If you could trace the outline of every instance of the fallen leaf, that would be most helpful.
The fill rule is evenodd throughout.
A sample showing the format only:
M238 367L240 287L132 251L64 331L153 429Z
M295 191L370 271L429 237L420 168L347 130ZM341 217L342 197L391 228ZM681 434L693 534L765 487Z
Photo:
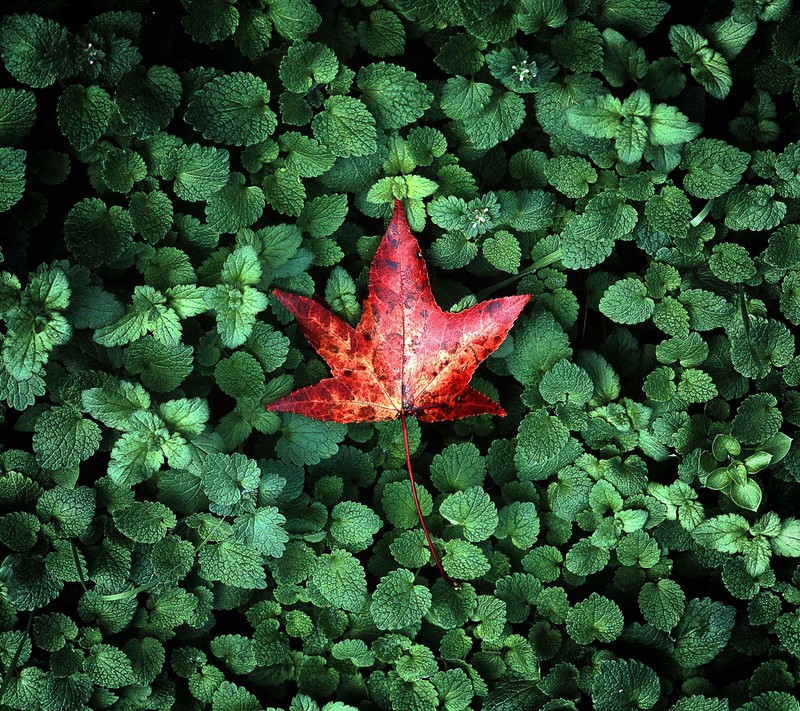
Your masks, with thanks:
M507 414L497 403L468 385L476 368L491 353L499 347L530 296L522 295L490 299L458 313L443 312L435 301L419 245L409 229L401 202L396 201L393 215L370 268L368 294L359 324L355 329L314 299L277 290L272 291L282 305L294 314L305 336L329 365L333 376L284 396L269 405L268 410L294 412L316 419L343 423L390 420L411 414L422 421L452 420L485 413L503 416Z

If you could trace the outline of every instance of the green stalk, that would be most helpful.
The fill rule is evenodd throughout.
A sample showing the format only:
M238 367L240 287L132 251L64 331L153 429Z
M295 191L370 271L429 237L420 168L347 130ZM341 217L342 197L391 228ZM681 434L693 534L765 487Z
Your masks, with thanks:
M12 676L15 671L25 643L29 635L33 616L33 610L29 614L25 630L12 658L7 671L0 686L0 700L1 702Z
M712 208L714 200L710 199L706 204L702 210L693 218L690 221L690 225L694 227L698 226L705 218L709 213Z
M476 294L476 299L480 301L484 300L488 295L512 283L518 279L558 261L562 258L562 253L559 248L541 258L518 273L491 286L481 291Z
M98 595L99 599L111 601L126 599L134 596L153 587L159 582L159 578L154 579L135 588L119 593ZM195 555L200 551L213 535L227 516L226 514L219 520L214 528L200 544L196 550ZM177 566L172 570L177 569Z
M84 591L88 590L87 589L86 582L84 578L80 560L77 549L74 539L70 539L71 549L76 568L78 575L79 581Z

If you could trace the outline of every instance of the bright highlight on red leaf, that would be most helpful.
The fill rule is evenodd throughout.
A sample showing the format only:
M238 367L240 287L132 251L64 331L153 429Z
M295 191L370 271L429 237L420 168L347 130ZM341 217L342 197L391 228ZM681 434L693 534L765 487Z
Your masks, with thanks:
M370 269L368 294L360 323L355 329L313 299L274 290L279 302L295 315L306 337L331 368L333 377L286 395L268 406L271 411L291 411L316 419L345 423L396 419L402 414L413 415L422 421L450 420L481 414L506 415L501 406L468 385L477 366L501 344L530 296L524 295L491 299L458 313L443 312L433 298L426 268L419 246L409 229L401 203L396 200L394 213Z
M524 295L491 299L458 313L443 312L433 298L426 267L418 244L410 231L401 202L396 200L394 212L370 269L368 294L360 323L355 329L315 300L274 289L279 302L294 314L306 337L331 368L333 376L282 397L268 406L268 410L293 412L317 419L344 423L401 419L409 478L417 513L437 568L446 581L459 587L445 572L431 539L419 504L409 453L406 416L411 414L423 421L450 420L487 413L504 416L506 412L495 402L468 385L477 366L500 345L530 296Z

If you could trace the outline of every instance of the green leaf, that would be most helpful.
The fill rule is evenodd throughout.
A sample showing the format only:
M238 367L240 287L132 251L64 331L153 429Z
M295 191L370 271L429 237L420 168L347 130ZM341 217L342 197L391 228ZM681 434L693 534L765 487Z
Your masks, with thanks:
M394 12L384 9L378 9L371 12L368 18L358 23L357 30L359 44L365 51L377 57L394 56L401 55L405 47L406 35L404 25Z
M235 31L239 18L239 11L234 5L224 0L193 0L188 6L187 13L182 19L182 25L186 31L195 41L208 44L227 38Z
M297 217L301 214L306 198L305 188L298 172L294 167L280 167L272 174L266 176L263 183L265 197L270 206L280 213Z
M310 42L298 42L291 45L281 61L279 75L281 80L288 91L299 94L306 94L314 85L327 84L335 79L339 68L339 63L333 51L321 44Z
M131 415L136 411L149 409L151 401L149 394L140 384L124 380L107 383L99 388L91 388L82 392L82 406L90 415L105 425L120 430L127 430Z
M488 262L501 271L513 274L517 273L520 267L521 257L521 248L518 240L509 232L500 230L483 241L482 248L482 253Z
M263 394L265 386L265 380L263 371L255 357L246 352L236 351L228 358L220 360L215 367L215 378L222 391L234 398L259 398Z
M566 116L571 126L587 136L610 139L616 137L620 127L620 123L624 116L621 100L609 95L603 95L589 102L570 107Z
M216 544L208 544L197 552L197 556L200 567L200 575L208 581L219 581L225 584L246 589L263 589L265 585L265 572L260 552L234 541L226 540Z
M700 138L690 142L685 146L681 166L686 172L684 179L684 187L689 194L699 198L711 199L723 195L738 184L750 161L748 154L718 139Z
M671 630L682 617L685 607L685 593L675 581L668 579L663 579L656 582L646 582L641 588L638 598L639 608L645 620L657 628L667 632Z
M513 502L500 510L498 526L494 534L497 538L502 540L508 538L516 548L526 551L534 544L540 532L541 525L534 503L527 502Z
M47 469L62 469L76 466L90 457L98 448L101 438L101 431L98 425L90 420L84 419L78 411L71 407L55 407L46 411L36 420L33 447L40 465Z
M230 454L210 453L203 459L201 465L193 468L193 472L200 480L204 490L209 499L219 504L229 505L238 502L247 491L257 489L261 478L260 470L256 462L239 453Z
M469 442L449 445L433 458L430 468L431 482L441 491L445 492L462 491L472 487L482 486L486 473L484 460L476 446Z
M299 415L287 414L282 416L284 424L281 430L281 436L276 445L276 451L279 457L287 463L300 465L315 464L335 454L338 448L338 444L344 439L346 427L338 423L317 421Z
M121 118L135 133L144 138L152 136L169 124L180 103L182 90L181 83L177 73L168 66L154 66L146 68L138 66L122 78L115 95L115 99Z
M492 94L492 85L474 81L458 76L448 79L444 87L441 100L441 108L447 117L454 119L463 119L473 117L479 114L490 101Z
M637 211L625 202L621 195L615 195L609 190L592 198L586 207L585 211L568 222L559 236L563 265L570 269L583 269L592 267L606 259L612 252L615 240L623 237L632 231L637 221Z
M255 511L244 513L236 517L232 527L235 539L246 546L256 549L263 555L279 558L283 555L289 536L282 526L286 523L286 518L273 506L258 507Z
M602 38L596 26L587 21L575 19L571 19L565 25L563 31L555 35L551 43L553 54L556 60L565 67L574 71L588 72L598 71L602 68L603 54Z
M22 198L25 188L26 154L24 150L6 147L0 147L0 212L4 212L15 205Z
M682 190L672 186L664 186L660 193L647 201L645 212L647 219L654 228L667 235L678 238L686 236L692 216L691 204Z
M179 343L182 332L182 328L177 314L165 306L166 299L162 293L148 286L136 286L134 290L131 305L123 316L115 322L99 329L95 333L94 340L102 345L109 347L131 343L151 332L158 342L170 344Z
M317 30L322 21L313 4L308 0L283 0L267 5L269 18L279 34L289 39L300 40Z
M539 385L539 391L546 402L553 404L560 402L581 405L590 401L594 393L594 385L587 372L577 365L563 359L554 364L552 368L545 373Z
M599 23L604 26L608 25L615 28L629 31L639 36L643 36L651 34L669 10L669 4L660 0L605 0L598 15Z
M612 642L621 634L623 626L623 616L619 607L611 600L596 593L592 593L587 599L574 605L567 614L566 626L569 636L577 643L582 645L589 644L597 640L604 642Z
M64 237L67 246L77 261L86 265L107 264L122 256L131 245L134 230L129 213L117 205L108 206L98 198L86 198L74 206L67 215L64 224Z
M566 554L565 561L567 570L577 575L590 575L603 569L608 563L610 559L610 555L607 549L602 547L596 546L591 542L589 538L582 538L575 543Z
M141 374L143 384L152 390L159 392L167 392L177 387L189 374L192 370L193 362L193 351L191 347L176 343L165 343L157 341L151 336L144 336L129 346L125 352L125 368L132 374Z
M415 527L419 522L409 481L403 480L390 482L384 487L381 502L384 514L390 523L399 528L409 529ZM424 486L417 484L416 487L421 509L423 515L429 515L432 510L432 497Z
M35 88L43 88L51 85L58 79L68 78L77 71L72 50L72 41L69 31L55 21L32 14L7 15L0 25L0 54L7 70L17 81Z
M344 157L368 155L377 149L376 139L377 135L375 120L362 102L355 98L344 96L331 96L325 100L324 109L315 116L312 122L312 129L315 137L335 155Z
M265 295L251 286L260 280L262 270L257 254L251 246L243 246L231 253L225 260L221 273L222 283L205 294L206 302L209 307L216 310L217 329L224 345L230 348L235 348L243 344L252 333L256 320L256 315L266 309L268 301Z
M274 132L277 125L276 115L268 106L270 92L263 80L248 72L236 72L214 78L194 95L190 101L184 119L208 140L229 145L251 145L261 142Z
M129 210L133 226L146 240L152 244L156 243L165 237L172 225L174 214L173 206L169 197L158 189L148 193L137 192L132 196Z
M296 132L285 132L279 136L278 141L282 150L286 152L286 165L302 177L318 177L328 171L334 165L336 158L332 152L320 145L318 141Z
M30 549L36 544L41 526L36 516L29 513L16 511L0 516L0 542L15 552L22 552Z
M648 121L649 126L648 139L649 143L654 146L666 146L686 143L696 138L701 131L701 127L697 124L689 121L686 116L672 106L665 104L656 104L653 108Z
M442 565L446 573L453 578L465 580L471 580L482 577L490 570L490 564L481 549L471 543L458 539L445 542L445 555L442 561Z
M262 215L266 202L264 193L259 186L247 185L245 176L235 171L230 173L227 184L208 198L205 212L208 223L214 230L223 233L233 233L256 222Z
M727 197L725 223L730 228L734 230L741 230L762 231L772 229L780 223L786 213L786 204L781 201L774 199L775 191L773 187L766 185L751 186L739 186L733 189Z
M341 501L334 506L331 515L329 532L331 537L337 546L355 552L363 550L372 545L374 535L379 531L383 524L380 518L368 507L363 504L352 501Z
M230 175L229 155L227 150L203 146L199 144L181 145L181 147L171 156L172 165L165 177L169 179L174 179L174 189L177 196L183 200L192 201L206 200L225 186L228 182Z
M511 138L521 126L525 118L525 104L523 99L513 92L493 91L491 98L485 106L476 114L462 119L461 126L467 138L473 147L480 150L489 149Z
M364 570L358 560L349 552L339 549L333 549L331 553L319 556L312 567L311 580L324 598L333 606L350 611L360 611L367 600L367 588Z
M375 590L370 607L370 612L376 626L381 630L396 630L417 625L430 607L431 601L431 594L427 587L415 584L413 572L403 569L397 569L382 577Z
M717 656L727 643L735 620L735 608L707 598L689 600L682 618L672 633L675 644L674 656L677 662L686 668L693 668L706 664Z
M709 519L692 529L692 536L697 542L720 552L729 553L741 552L745 549L751 525L743 517L736 514L724 514Z
M751 317L749 330L738 329L731 334L730 339L731 345L730 356L734 369L745 377L758 378L766 376L773 366L782 367L788 364L794 355L794 336L782 322L758 317Z
M89 654L84 661L83 668L93 682L100 686L108 688L117 688L129 685L134 683L134 674L130 660L124 652L118 648L107 644L97 644L90 649Z
M175 515L169 508L158 502L143 502L135 501L129 506L114 512L114 521L119 531L133 541L141 543L156 543L164 538L168 531L176 526L177 520Z
M484 540L490 537L497 527L498 517L496 507L487 493L479 485L457 492L446 497L440 507L439 513L452 524L459 526L465 538L469 541L476 542Z
M417 80L414 74L397 65L382 62L364 66L359 70L356 80L358 86L362 93L362 100L372 112L380 128L397 129L415 121L430 107L433 96L424 85Z
M796 657L800 657L800 617L795 610L794 612L782 614L776 621L775 626L775 631L780 642L786 649L790 653Z
M658 676L652 669L636 659L602 660L592 688L592 700L596 711L615 711L619 709L651 709L659 699L661 688Z
M589 185L596 182L598 175L596 171L589 161L579 157L566 155L553 158L546 165L545 170L549 183L560 192L571 198L577 198L585 196L589 191Z
M600 301L599 306L601 312L616 323L631 324L641 323L646 320L653 314L654 302L647 294L647 287L637 278L625 278L616 282L609 287Z
M723 281L731 283L741 283L755 276L756 272L755 264L746 249L742 245L726 243L714 245L709 262L709 267L715 276Z
M783 422L783 416L777 408L778 402L774 395L767 393L756 393L744 399L737 409L731 428L731 433L739 443L754 445L767 441L779 431Z
M347 215L347 196L343 194L332 194L315 198L306 204L298 219L298 226L315 238L325 237L334 233L343 223Z
M29 134L36 120L36 102L34 93L25 90L0 88L0 145L7 146L18 144Z
M42 493L36 504L36 511L45 529L53 538L71 538L83 535L91 524L95 511L95 505L96 494L93 489L83 486L72 489L57 486Z

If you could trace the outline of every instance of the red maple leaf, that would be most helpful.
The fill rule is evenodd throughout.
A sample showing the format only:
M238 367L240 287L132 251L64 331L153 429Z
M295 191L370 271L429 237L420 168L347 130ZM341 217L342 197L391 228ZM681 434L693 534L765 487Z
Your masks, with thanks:
M477 366L502 343L530 295L521 295L487 300L458 313L443 312L434 299L425 265L418 243L410 231L401 202L396 199L394 213L370 267L368 294L360 323L355 329L314 299L273 289L278 301L294 314L305 336L332 369L332 377L293 392L268 405L268 410L298 413L316 419L344 423L401 419L405 439L408 469L418 513L432 553L442 575L450 581L442 568L419 509L408 450L405 416L412 415L423 421L451 420L485 413L505 416L505 411L495 402L468 385Z

